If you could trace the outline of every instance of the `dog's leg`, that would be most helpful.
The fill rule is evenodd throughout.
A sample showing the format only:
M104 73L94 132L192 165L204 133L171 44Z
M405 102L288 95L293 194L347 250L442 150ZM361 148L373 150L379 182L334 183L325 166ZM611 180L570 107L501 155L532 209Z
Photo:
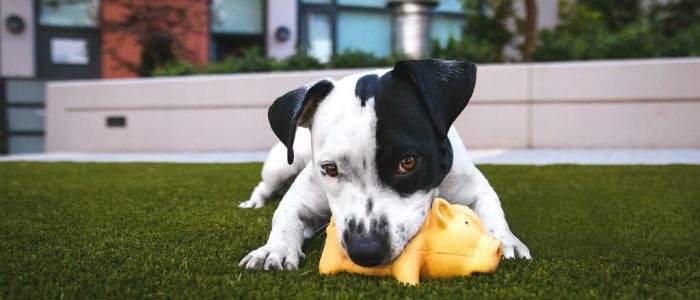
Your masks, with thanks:
M450 202L469 206L474 210L489 233L503 242L503 254L505 258L511 258L518 257L531 259L529 248L517 238L510 230L498 196L484 175L478 170L469 157L461 139L455 129L449 131L449 137L452 144L454 156L453 167L448 175L440 186L440 195L444 196Z
M300 259L304 257L302 246L304 239L311 237L317 230L327 223L330 217L330 210L325 195L314 180L312 168L309 164L299 175L281 201L273 216L272 227L267 243L263 246L251 252L241 260L239 265L249 270L293 270L298 268Z
M490 234L502 241L503 245L503 256L506 258L512 258L516 257L530 259L531 257L528 247L517 238L510 230L497 195L491 186L487 185L482 188L477 195L473 205L473 209L480 218L484 226Z
M441 186L440 193L442 195L451 202L470 206L479 217L486 230L492 235L502 241L503 245L503 256L506 258L512 258L517 257L531 259L530 252L526 245L519 240L510 230L500 203L499 197L483 175L474 167L470 174L450 174L446 179Z
M310 159L310 140L308 130L300 128L297 132L298 139L295 143L295 159L292 165L287 164L287 148L281 143L277 143L271 150L263 166L261 174L262 179L254 189L249 200L244 201L238 205L242 208L259 208L264 206L266 202L275 196L283 193L288 186L306 165Z

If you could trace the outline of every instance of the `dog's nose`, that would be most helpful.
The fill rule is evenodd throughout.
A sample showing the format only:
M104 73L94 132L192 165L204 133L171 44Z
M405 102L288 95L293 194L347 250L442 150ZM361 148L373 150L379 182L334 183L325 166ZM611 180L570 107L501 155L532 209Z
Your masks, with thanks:
M358 265L366 267L374 267L383 263L389 251L388 242L387 244L386 238L377 234L369 233L350 233L346 235L346 249L351 260Z

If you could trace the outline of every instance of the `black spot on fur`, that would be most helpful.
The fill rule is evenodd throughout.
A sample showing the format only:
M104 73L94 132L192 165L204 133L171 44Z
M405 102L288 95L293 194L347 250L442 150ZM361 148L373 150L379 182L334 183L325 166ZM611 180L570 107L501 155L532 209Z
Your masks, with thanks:
M356 223L355 218L351 218L353 217L349 218L346 225L347 227L347 231L352 231L354 232L356 228Z
M364 222L358 222L357 225L356 232L359 233L363 233L365 231L365 227Z
M379 232L386 232L388 228L388 220L386 216L387 215L384 215L380 216L376 226L376 230Z
M402 234L406 232L406 226L403 224L399 224L398 227L398 231L401 235Z
M355 94L361 101L361 106L365 106L366 102L369 98L374 97L375 92L377 83L379 78L375 73L370 75L366 75L358 79L355 90Z

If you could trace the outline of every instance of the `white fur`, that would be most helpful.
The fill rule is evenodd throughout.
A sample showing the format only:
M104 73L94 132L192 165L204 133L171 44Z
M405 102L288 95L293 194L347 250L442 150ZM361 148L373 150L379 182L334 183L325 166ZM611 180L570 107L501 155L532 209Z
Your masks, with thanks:
M382 186L376 173L375 155L376 116L372 97L363 108L354 93L356 80L366 73L347 77L335 83L335 88L320 104L313 118L310 135L307 129L299 128L294 146L296 159L291 166L287 164L285 147L280 143L273 147L263 167L262 180L254 190L250 199L239 205L244 208L258 208L277 193L284 191L285 183L294 180L274 213L270 235L266 244L246 256L239 264L247 269L267 270L280 269L292 270L298 268L303 240L313 235L317 228L304 220L320 220L319 224L326 222L332 213L336 221L338 235L344 231L346 219L352 216L359 222L364 222L367 229L370 221L384 215L388 218L392 259L396 258L420 227L429 208L431 198L439 195L451 202L471 206L479 216L486 229L504 243L503 253L506 258L520 257L530 258L529 250L509 229L497 195L484 176L473 164L457 132L452 128L448 134L454 153L454 162L451 170L439 188L402 197L397 192ZM327 162L336 163L341 176L336 178L321 175L321 165ZM368 199L374 199L372 211L368 213L366 207ZM381 76L387 70L374 72Z

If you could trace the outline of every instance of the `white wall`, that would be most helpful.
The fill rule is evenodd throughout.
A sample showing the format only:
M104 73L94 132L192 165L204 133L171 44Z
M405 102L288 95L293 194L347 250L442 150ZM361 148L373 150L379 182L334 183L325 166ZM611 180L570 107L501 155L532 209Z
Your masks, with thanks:
M266 38L267 50L267 56L282 59L294 54L296 51L295 47L298 36L297 27L298 21L298 13L297 0L267 0L267 34ZM280 42L275 39L275 31L282 26L287 27L291 33L290 38L285 42Z
M468 147L473 148L700 148L700 85L695 82L700 76L700 58L695 58L671 59L499 65L479 65L476 89L472 100L455 124ZM320 71L188 77L160 79L103 80L49 83L47 91L47 151L213 151L266 150L277 141L267 122L267 107L279 96L290 90L323 77L341 78L360 70L328 70ZM106 128L105 119L110 116L126 116L127 128Z
M2 28L0 31L0 76L5 77L35 77L35 63L34 10L33 1L27 0L0 0L0 25ZM10 33L5 27L5 19L11 15L17 15L24 19L25 27L24 33L16 34Z

